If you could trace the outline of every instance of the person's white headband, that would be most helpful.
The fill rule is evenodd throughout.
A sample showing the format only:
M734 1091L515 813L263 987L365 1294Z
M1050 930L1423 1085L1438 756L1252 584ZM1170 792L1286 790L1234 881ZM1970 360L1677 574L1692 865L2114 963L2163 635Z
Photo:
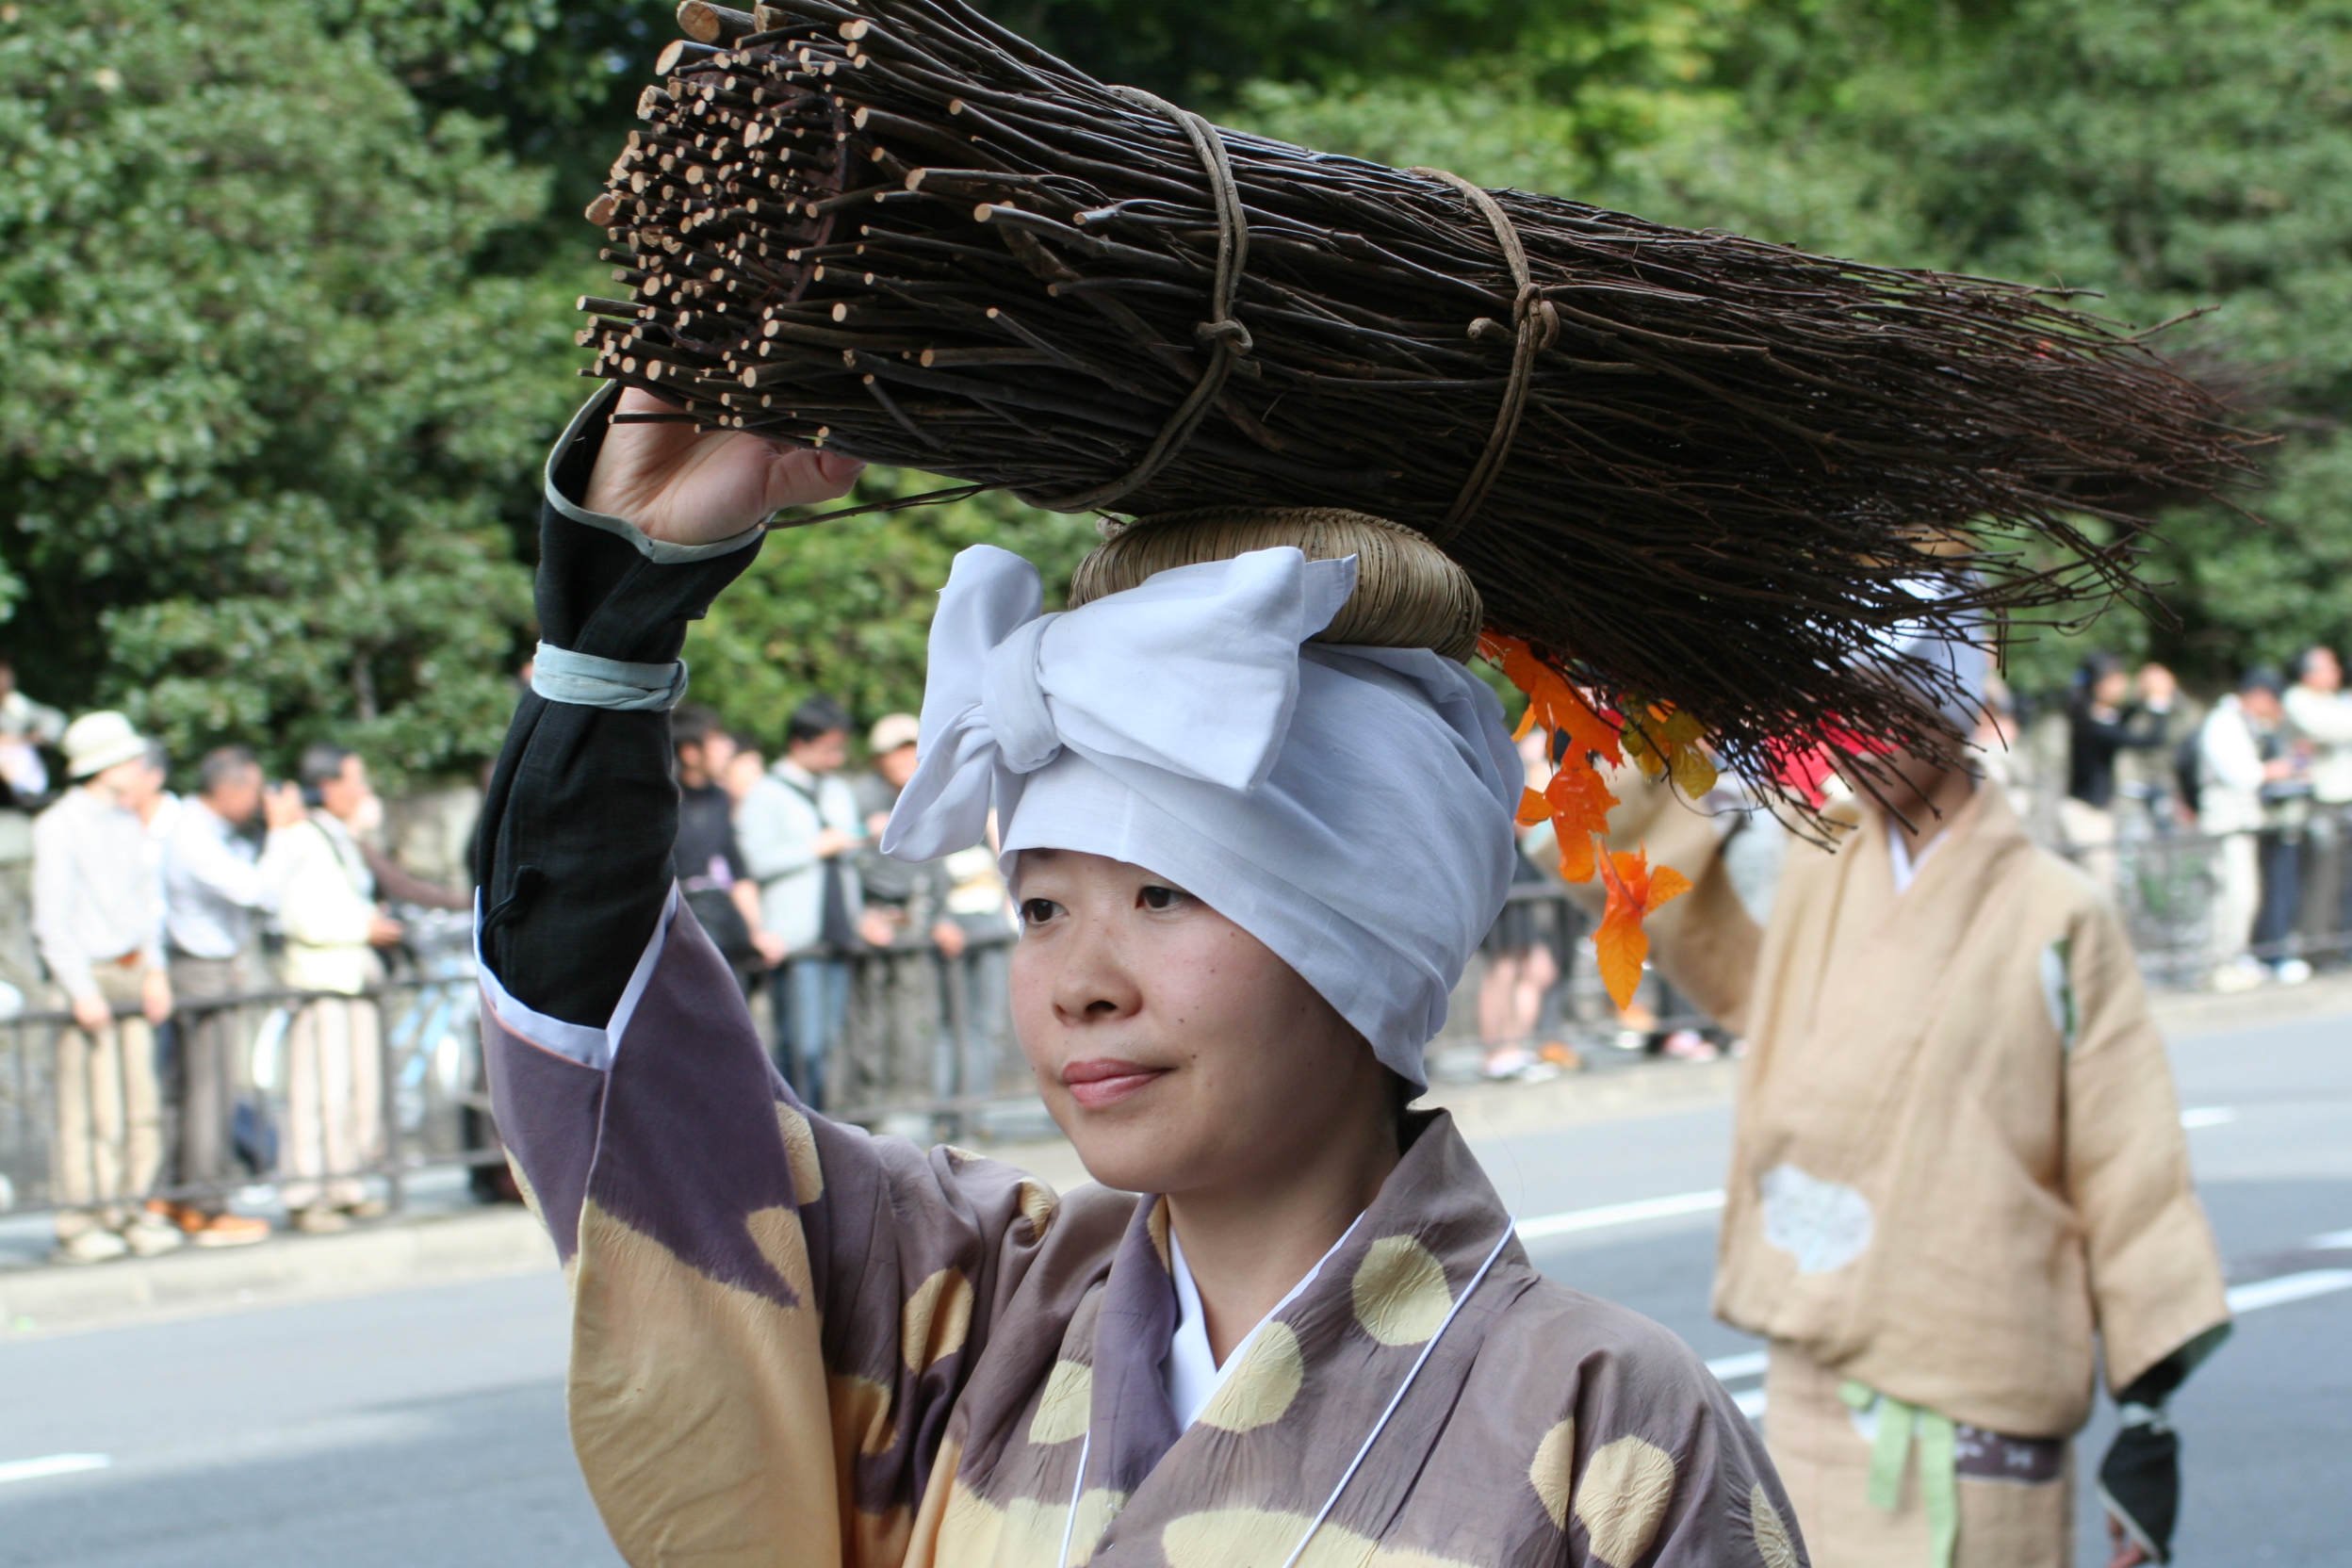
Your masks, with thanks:
M1463 667L1430 651L1309 644L1353 591L1355 561L1311 562L1289 547L1175 569L1063 614L1044 615L1038 572L1013 553L980 545L958 555L932 627L917 772L900 797L882 841L886 854L921 861L980 842L993 803L1007 865L1021 848L1067 848L1144 866L1202 899L1288 962L1371 1042L1380 1061L1424 1086L1423 1048L1443 1024L1450 990L1501 906L1511 875L1511 821L1523 773L1493 693Z

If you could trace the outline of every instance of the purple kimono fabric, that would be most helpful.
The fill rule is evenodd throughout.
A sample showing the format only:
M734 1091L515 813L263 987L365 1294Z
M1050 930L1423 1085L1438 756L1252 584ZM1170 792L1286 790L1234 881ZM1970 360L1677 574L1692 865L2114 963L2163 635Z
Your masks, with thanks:
M589 1488L630 1563L1052 1568L1297 1568L1793 1567L1805 1561L1787 1501L1748 1424L1684 1344L1642 1317L1540 1277L1509 1232L1510 1218L1444 1112L1414 1114L1403 1163L1313 1283L1257 1331L1197 1422L1181 1429L1159 1372L1176 1318L1164 1203L1088 1185L1061 1198L1020 1171L950 1147L925 1151L807 1114L771 1069L727 965L675 902L608 1037L539 1019L490 988L483 1016L496 1109L519 1175L564 1256L575 1311L569 1419ZM1367 1450L1365 1441L1426 1349L1426 1364Z

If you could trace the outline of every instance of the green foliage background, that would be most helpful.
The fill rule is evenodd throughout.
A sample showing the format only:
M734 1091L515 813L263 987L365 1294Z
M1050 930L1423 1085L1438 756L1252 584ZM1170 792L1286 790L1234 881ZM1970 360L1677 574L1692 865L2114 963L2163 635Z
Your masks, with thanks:
M120 702L187 754L228 737L286 752L323 733L356 741L395 773L468 770L495 746L528 644L537 462L579 395L568 298L602 276L579 209L598 182L672 22L661 0L223 0L169 11L111 0L0 4L0 314L12 363L0 390L0 637L36 694L77 707ZM2258 527L2222 507L2173 514L2149 561L2176 623L2112 613L2086 641L2170 659L2197 680L2352 632L2352 451L2341 425L2352 384L2352 0L992 0L999 18L1109 79L1139 83L1267 134L1894 264L1948 267L2101 290L2107 312L2139 324L2213 306L2169 338L2205 372L2247 389L2255 417L2280 433ZM956 548L984 539L1028 551L1056 580L1092 540L1088 525L993 498L779 535L689 644L697 694L770 744L791 703L822 688L867 717L915 703L931 598ZM2053 688L2085 643L2049 636L2017 651L2019 684ZM875 472L861 496L900 494L923 477Z

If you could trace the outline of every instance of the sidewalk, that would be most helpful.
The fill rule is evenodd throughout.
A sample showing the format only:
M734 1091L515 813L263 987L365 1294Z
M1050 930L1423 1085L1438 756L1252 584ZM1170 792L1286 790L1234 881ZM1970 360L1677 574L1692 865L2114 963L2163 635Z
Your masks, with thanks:
M214 1252L187 1249L166 1256L81 1267L52 1266L0 1267L0 1340L69 1332L260 1306L354 1296L556 1266L553 1249L535 1219L523 1209L435 1205L430 1200L403 1218L325 1238L282 1234L262 1245ZM1625 1118L1727 1101L1737 1081L1737 1062L1685 1063L1657 1060L1532 1085L1439 1086L1421 1102L1446 1108L1482 1138ZM2156 997L2155 1011L2168 1035L2204 1034L2301 1018L2352 1013L2352 975L2233 995L2178 994ZM1089 1180L1070 1144L1058 1139L989 1145L983 1152L1030 1171L1060 1191Z

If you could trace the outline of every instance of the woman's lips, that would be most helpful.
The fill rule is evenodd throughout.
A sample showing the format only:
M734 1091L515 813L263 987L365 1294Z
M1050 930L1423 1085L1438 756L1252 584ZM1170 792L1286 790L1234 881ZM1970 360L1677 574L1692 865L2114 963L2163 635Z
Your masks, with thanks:
M1103 1108L1142 1089L1168 1070L1117 1059L1093 1059L1070 1064L1062 1070L1062 1082L1081 1107L1090 1109Z

